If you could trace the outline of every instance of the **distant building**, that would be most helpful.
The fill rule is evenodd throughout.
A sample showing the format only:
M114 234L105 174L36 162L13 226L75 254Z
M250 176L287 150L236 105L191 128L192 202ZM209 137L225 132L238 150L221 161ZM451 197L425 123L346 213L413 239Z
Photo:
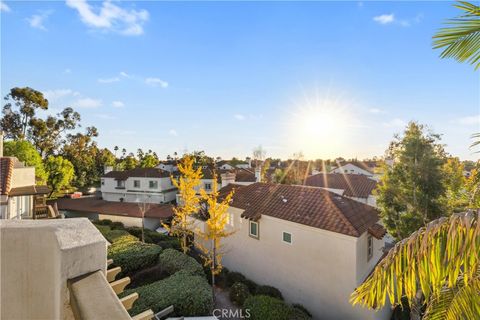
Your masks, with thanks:
M380 224L377 210L372 207L323 189L303 186L262 183L254 183L246 186L231 184L221 190L221 194L226 195L232 188L235 192L229 210L228 231L234 231L233 235L222 241L223 250L228 253L223 256L223 265L234 271L240 272L257 283L274 286L280 290L288 303L301 303L313 314L313 318L330 320L343 319L390 319L391 312L388 307L376 312L359 307L353 307L349 302L350 295L368 276L383 256L385 243L384 238L386 231ZM197 220L195 227L201 230L206 227L204 222ZM202 242L202 237L195 237L195 242Z
M376 167L376 161L366 161L368 162L355 161L349 162L339 163L337 168L332 169L330 173L353 174L363 175L371 177L374 177L374 171Z

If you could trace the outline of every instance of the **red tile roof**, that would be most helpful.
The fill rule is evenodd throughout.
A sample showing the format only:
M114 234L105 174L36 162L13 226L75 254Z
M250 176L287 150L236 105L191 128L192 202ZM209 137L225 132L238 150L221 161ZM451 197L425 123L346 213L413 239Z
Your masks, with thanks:
M109 178L113 178L116 180L125 180L130 177L138 177L159 178L170 177L170 172L157 168L136 168L131 170L119 171L110 171L102 177Z
M11 181L13 173L14 161L15 160L11 157L0 157L0 194L4 195L8 194L11 188Z
M368 198L368 197L377 186L377 182L364 175L334 173L330 174L321 173L307 177L304 185L324 188L339 189L345 190L343 195L350 197Z
M83 197L85 198L75 199L62 198L56 200L59 210L69 210L73 211L94 213L116 215L134 217L142 217L141 208L143 204L120 202L107 201L92 197ZM162 219L171 217L173 214L173 207L169 204L148 204L147 202L146 207L145 217Z
M237 169L234 171L236 176L235 181L238 182L256 182L256 179L254 170L252 170L240 168L241 169Z
M233 189L235 190L231 206L245 210L241 216L248 219L257 220L263 215L271 216L277 218L351 236L359 237L379 220L378 212L372 207L338 195L323 189L314 187L263 183L255 183L247 186L229 185L221 189L221 194L224 195Z
M370 227L369 226L368 232L373 236L378 239L382 239L386 234L387 232L385 228L381 225L377 223L375 223L375 224Z

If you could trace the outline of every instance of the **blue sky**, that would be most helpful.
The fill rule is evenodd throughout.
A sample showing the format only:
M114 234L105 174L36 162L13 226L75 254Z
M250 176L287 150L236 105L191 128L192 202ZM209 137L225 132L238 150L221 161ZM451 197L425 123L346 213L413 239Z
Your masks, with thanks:
M471 66L437 58L439 53L431 49L431 37L445 19L457 16L457 10L448 2L149 2L88 1L23 2L3 1L1 15L1 93L4 97L12 86L29 86L44 92L49 99L52 114L69 105L81 113L83 127L94 125L99 129L98 145L111 148L117 145L135 153L137 148L152 149L162 156L176 152L203 150L215 157L249 156L255 146L262 145L269 156L286 158L301 150L306 158L363 157L382 156L394 133L399 133L407 122L413 119L428 125L434 132L441 133L448 152L464 159L475 159L479 156L468 149L471 134L480 130L480 79Z

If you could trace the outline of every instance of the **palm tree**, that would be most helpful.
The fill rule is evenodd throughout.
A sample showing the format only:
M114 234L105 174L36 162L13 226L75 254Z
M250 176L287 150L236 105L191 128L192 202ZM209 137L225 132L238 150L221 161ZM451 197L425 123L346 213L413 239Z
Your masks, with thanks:
M353 305L358 304L373 309L379 309L386 304L387 296L392 305L401 304L401 299L405 298L411 307L417 305L419 301L427 307L423 319L479 319L480 315L480 212L471 211L466 213L452 215L448 218L444 217L433 221L410 236L396 244L387 255L376 267L371 275L353 293L350 301Z
M480 67L480 7L465 1L459 1L453 6L463 11L463 15L453 19L451 19L445 24L449 25L439 30L435 36L433 36L434 41L433 44L434 49L444 48L440 56L442 58L453 58L460 62L464 62L466 61L475 66L475 70Z

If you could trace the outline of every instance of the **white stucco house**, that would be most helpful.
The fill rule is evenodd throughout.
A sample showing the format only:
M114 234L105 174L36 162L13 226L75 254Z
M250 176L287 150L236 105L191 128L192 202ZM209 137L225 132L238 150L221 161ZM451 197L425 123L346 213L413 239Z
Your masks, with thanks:
M379 219L376 209L330 191L315 187L261 183L256 183L245 186L231 184L221 190L222 195L234 189L235 193L229 209L228 229L236 233L223 241L223 265L232 270L240 272L257 283L274 286L280 290L288 303L302 303L313 315L314 319L330 320L343 319L390 319L391 311L388 307L376 312L353 306L349 303L350 294L366 279L383 255L385 229L379 223ZM204 228L205 224L197 219L197 227ZM194 241L202 241L199 236Z
M101 179L101 188L102 198L107 201L116 201L134 203L141 203L145 202L158 204L171 202L176 199L177 188L173 185L170 172L157 168L138 168L124 171L111 171L105 174Z
M374 173L373 171L375 167L370 165L370 163L356 162L347 162L345 163L339 164L339 166L333 169L332 169L330 173L352 174L363 175L365 175L370 177L374 177Z
M360 202L376 208L376 197L373 193L377 186L377 181L365 175L359 174L325 173L320 173L307 177L304 184L309 186L322 188L340 195Z

